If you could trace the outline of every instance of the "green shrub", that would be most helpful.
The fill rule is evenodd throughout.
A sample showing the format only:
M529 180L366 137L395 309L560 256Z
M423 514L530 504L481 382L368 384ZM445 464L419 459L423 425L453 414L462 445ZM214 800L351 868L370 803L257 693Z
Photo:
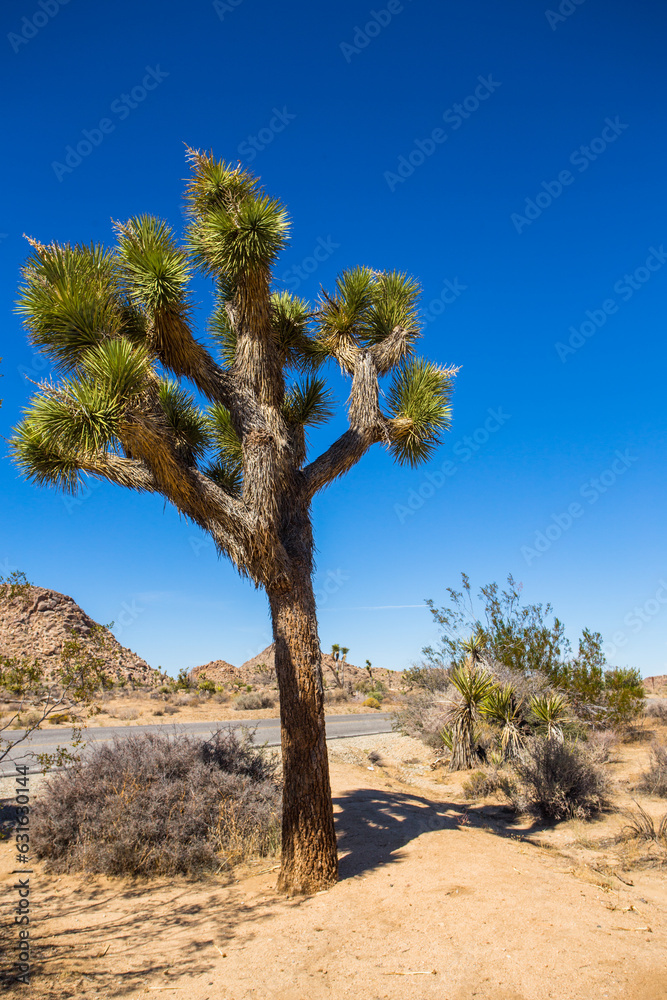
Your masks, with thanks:
M368 697L362 702L363 706L373 709L381 710L381 702L374 697Z
M199 691L213 694L216 690L216 686L213 681L208 679L205 675L201 675L197 686Z
M615 668L605 672L605 706L607 710L606 721L611 725L629 725L643 713L645 704L645 691L639 670L631 668Z
M174 690L180 690L189 691L194 686L186 668L181 668L173 685Z

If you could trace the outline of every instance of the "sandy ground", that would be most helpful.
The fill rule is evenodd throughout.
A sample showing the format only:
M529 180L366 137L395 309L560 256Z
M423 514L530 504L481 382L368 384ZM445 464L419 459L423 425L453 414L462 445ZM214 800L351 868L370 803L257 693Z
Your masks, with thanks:
M275 862L265 860L236 871L233 880L133 882L123 879L48 876L37 863L31 878L33 977L31 987L9 987L6 995L45 998L139 998L155 993L193 1000L315 1000L347 998L394 1000L547 1000L663 1000L667 995L667 868L633 868L614 839L623 822L616 811L593 823L565 823L551 829L514 819L498 801L464 802L460 776L429 768L432 756L421 743L392 734L333 741L329 747L340 851L340 883L316 897L286 899L275 895ZM10 843L0 844L0 892L3 902L3 966L11 962L17 929L12 924L14 852ZM647 744L620 747L613 768L620 806L631 804L630 790L647 756ZM642 803L654 817L666 812L666 802L641 798Z

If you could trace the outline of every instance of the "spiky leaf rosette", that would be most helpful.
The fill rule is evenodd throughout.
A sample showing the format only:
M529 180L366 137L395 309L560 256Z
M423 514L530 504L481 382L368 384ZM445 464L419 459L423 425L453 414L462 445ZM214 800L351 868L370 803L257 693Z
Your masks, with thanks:
M419 334L419 327L417 306L420 290L419 285L407 275L397 272L377 272L367 268L359 267L342 272L336 282L336 289L333 295L322 292L318 314L319 327L318 340L322 352L336 358L345 370L353 372L356 350L373 347L373 357L379 374L384 374L409 355Z
M325 423L333 416L333 396L324 379L315 377L308 377L300 382L296 383L287 391L283 408L283 412L286 418L290 423L302 426L313 426Z
M188 373L192 355L192 337L188 325L190 309L188 286L192 273L185 253L177 246L172 230L161 220L145 215L114 225L119 238L116 256L119 278L131 303L146 315L148 326L148 340L150 345L169 368L177 374Z
M121 332L126 321L112 254L99 245L76 246L52 244L46 247L30 240L33 249L23 269L23 283L19 290L17 311L23 318L32 344L50 357L58 373L69 373L77 368L82 352Z
M421 359L413 359L406 363L395 376L387 397L391 420L391 450L399 464L417 465L428 460L439 443L441 433L450 427L453 372Z
M220 486L235 495L241 494L243 483L243 451L242 444L233 426L230 413L224 406L218 404L209 408L207 415L207 431L209 439L215 450L215 456L205 471Z

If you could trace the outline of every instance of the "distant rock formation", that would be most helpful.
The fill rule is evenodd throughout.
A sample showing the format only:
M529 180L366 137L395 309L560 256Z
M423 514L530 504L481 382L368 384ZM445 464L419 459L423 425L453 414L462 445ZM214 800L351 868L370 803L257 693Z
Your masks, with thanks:
M217 684L223 684L233 682L241 679L237 668L223 660L214 660L206 664L194 668L189 671L189 676L195 681L203 677Z
M275 679L275 658L274 643L247 661L237 668L223 660L216 660L204 665L193 668L188 672L191 678L197 681L203 674L209 680L221 684L239 682L245 684L273 683ZM368 672L364 669L342 660L335 661L331 654L322 653L322 667L325 686L330 687L337 686L335 671L346 686L350 683L354 685L369 678ZM373 678L381 681L391 688L400 686L401 676L400 672L379 668L372 668Z
M74 632L91 651L102 659L107 674L115 680L123 679L151 686L163 683L167 676L152 668L131 650L122 646L107 629L108 648L100 653L85 641L96 624L70 597L46 588L32 586L22 596L0 600L0 655L38 661L48 673L58 667L63 644Z

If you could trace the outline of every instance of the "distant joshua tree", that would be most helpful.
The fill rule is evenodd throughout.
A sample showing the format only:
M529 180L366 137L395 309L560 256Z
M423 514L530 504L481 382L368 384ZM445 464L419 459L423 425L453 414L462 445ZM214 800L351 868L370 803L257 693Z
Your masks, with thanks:
M30 242L32 251L24 268L19 307L32 343L51 358L58 381L41 383L12 440L15 459L30 481L75 493L86 474L140 492L158 494L210 535L220 552L267 594L271 610L281 707L284 784L283 841L279 888L292 893L317 891L337 881L337 859L325 737L321 659L313 585L313 540L310 509L315 495L354 466L374 443L384 444L399 463L418 464L428 459L450 421L450 396L455 371L412 356L419 333L417 282L404 274L359 267L344 271L314 305L274 288L272 268L287 243L290 224L284 205L267 195L251 173L191 149L192 174L186 193L190 221L184 246L179 245L167 224L144 215L116 224L116 247ZM351 379L348 429L319 457L308 459L306 428L325 422L332 413L332 398L319 369L331 360ZM190 280L194 269L213 280L218 302L208 330L219 356L193 337ZM380 381L389 376L380 406Z

